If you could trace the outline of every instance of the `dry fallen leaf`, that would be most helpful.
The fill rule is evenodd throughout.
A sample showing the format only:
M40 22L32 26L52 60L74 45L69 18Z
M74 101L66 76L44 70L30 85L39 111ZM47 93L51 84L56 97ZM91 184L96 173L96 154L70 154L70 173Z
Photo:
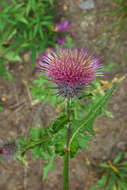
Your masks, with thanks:
M7 101L7 97L6 94L3 94L1 98L2 101L5 102Z
M63 10L66 11L68 10L68 7L65 3L63 6Z

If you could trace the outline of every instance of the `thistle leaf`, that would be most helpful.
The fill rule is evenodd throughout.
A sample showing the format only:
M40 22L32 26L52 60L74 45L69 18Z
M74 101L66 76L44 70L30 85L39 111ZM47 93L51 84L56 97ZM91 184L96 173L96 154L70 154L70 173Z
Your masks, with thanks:
M89 112L85 118L86 119L80 120L82 121L76 120L72 123L73 128L70 140L69 146L71 146L71 144L76 137L77 137L79 133L84 132L82 131L89 133L91 135L95 135L95 133L93 127L93 123L97 116L101 115L103 113L104 109L106 106L107 102L112 94L117 85L117 83L114 83L114 84L110 90L108 91L107 92L105 95L100 97L97 102L93 103Z
M43 178L41 179L45 180L47 176L48 171L55 168L54 165L54 163L55 153L54 153L51 158L48 164L49 165L43 166Z

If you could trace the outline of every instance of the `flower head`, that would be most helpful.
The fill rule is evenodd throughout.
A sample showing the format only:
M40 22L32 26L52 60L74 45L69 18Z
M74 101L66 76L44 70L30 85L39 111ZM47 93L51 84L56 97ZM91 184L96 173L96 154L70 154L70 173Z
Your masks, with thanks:
M40 67L39 68L45 71L45 74L49 77L50 77L51 81L57 85L58 94L62 95L63 97L70 98L77 97L81 92L83 88L83 87L88 85L98 76L103 76L103 72L102 74L101 69L103 67L102 62L102 60L97 56L85 49L81 49L80 51L77 49L72 50L71 48L63 49L65 48L60 48L57 53L53 52L53 51L46 56L44 56L41 60L41 56L38 63Z
M6 142L2 145L0 147L0 156L5 159L7 160L11 160L15 159L18 149L18 147L15 141L8 141Z
M61 45L62 44L66 42L66 40L59 38L58 39L57 37L56 42Z
M66 20L64 21L62 21L57 24L56 25L54 30L57 32L64 31L65 31L69 29L70 29L70 25L68 21Z
M36 60L37 64L41 65L42 61L40 61L44 59L42 58L46 58L44 57L50 55L51 52L54 52L54 49L52 48L47 48L45 52L41 54L40 53L40 58Z

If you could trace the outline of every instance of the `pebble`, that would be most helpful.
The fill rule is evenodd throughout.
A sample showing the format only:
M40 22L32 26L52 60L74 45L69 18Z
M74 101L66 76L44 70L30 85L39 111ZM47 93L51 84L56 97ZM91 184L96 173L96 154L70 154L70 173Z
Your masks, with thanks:
M88 29L88 26L92 26L90 27L94 26L94 17L92 16L88 16L90 17L84 17L84 19L80 24L80 28L81 26L82 30L86 30L87 27Z
M89 27L87 26L89 25L88 22L84 21L82 21L80 25L82 29L83 28Z
M122 150L126 148L126 142L122 141L121 141L116 145L118 149Z
M125 95L125 89L124 88L120 88L120 92L119 90L120 94L120 98L121 96L124 97Z
M119 110L119 106L116 104L115 103L113 107L114 111L118 111Z
M66 11L68 10L68 7L65 3L63 6L63 10Z
M93 0L87 0L82 2L78 5L79 7L80 8L83 10L90 10L95 8L95 5Z
M23 55L24 62L28 63L29 62L31 61L31 52L28 52Z

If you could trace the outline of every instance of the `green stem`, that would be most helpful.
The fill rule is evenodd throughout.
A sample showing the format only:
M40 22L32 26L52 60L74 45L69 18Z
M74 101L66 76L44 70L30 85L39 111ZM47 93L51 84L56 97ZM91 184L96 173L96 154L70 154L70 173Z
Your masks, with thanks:
M67 132L66 147L64 158L64 162L63 175L63 190L69 190L69 167L70 153L69 144L71 131L70 120L70 107L71 101L68 100L67 105L67 112L69 124L68 125Z
M64 163L63 176L63 190L69 190L69 158L70 156L68 151L66 151L64 157Z

